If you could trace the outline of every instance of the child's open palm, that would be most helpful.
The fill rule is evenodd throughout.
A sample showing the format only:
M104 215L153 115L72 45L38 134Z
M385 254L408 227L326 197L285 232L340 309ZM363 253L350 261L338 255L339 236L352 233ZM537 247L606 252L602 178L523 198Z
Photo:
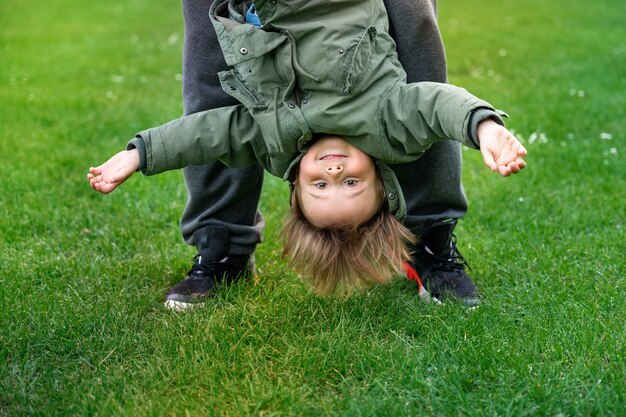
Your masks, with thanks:
M104 194L112 192L114 190L132 175L137 170L139 163L139 152L135 149L123 151L116 154L103 164L97 167L90 167L88 177L91 188Z
M527 155L527 151L519 141L504 127L492 120L488 119L478 125L477 133L480 144L480 149L485 163L492 171L497 172L503 176L508 176L517 173L527 165L523 158Z

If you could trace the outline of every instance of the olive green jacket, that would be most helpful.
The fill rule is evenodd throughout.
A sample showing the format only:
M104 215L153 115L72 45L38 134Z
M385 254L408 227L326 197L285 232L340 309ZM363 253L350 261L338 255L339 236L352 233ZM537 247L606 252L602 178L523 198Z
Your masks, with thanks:
M433 142L452 139L476 149L475 130L479 121L490 117L502 122L491 105L452 85L427 82L406 84L406 75L397 58L394 40L389 36L387 15L382 0L258 0L254 2L263 26L259 28L244 22L246 6L242 0L216 0L211 9L211 17L229 69L219 74L224 90L240 101L241 105L219 108L186 116L159 127L141 132L131 145L140 148L141 170L148 175L189 165L200 165L218 160L230 166L241 166L258 162L271 173L286 180L292 179L293 170L317 133L327 133L341 136L375 159L384 181L390 210L400 219L404 218L406 209L396 177L387 164L402 163L417 159Z

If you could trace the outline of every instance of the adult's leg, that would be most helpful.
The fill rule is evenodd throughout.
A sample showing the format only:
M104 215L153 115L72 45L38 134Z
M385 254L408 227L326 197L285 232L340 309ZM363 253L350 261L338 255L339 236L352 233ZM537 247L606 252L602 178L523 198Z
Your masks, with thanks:
M170 290L165 304L174 309L187 308L211 294L220 282L233 280L253 269L252 257L256 246L260 241L264 224L262 215L257 208L261 191L264 171L258 164L242 168L229 168L219 162L204 166L191 166L183 169L188 199L181 221L182 234L186 242L197 247L200 256L186 279ZM209 8L214 0L182 0L185 29L183 59L183 98L185 115L209 109L235 104L235 100L222 91L217 73L227 68L209 17Z
M450 295L468 304L476 304L479 300L476 288L464 268L464 263L460 263L452 234L455 224L467 213L467 201L461 182L461 169L462 165L460 144L452 141L445 141L432 146L423 157L411 163L392 166L404 191L407 207L406 226L422 240L415 248L414 266L432 295L439 297ZM438 26L436 0L385 0L389 16L391 33L396 41L399 58L407 73L408 82L430 81L447 82L447 73L445 52Z

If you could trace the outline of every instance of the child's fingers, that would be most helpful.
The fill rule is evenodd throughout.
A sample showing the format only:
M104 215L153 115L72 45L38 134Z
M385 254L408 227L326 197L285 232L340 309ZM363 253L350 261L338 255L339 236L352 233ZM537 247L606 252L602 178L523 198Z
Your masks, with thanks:
M102 181L101 178L93 178L89 180L90 187L95 190L99 192L102 185Z
M94 189L101 193L106 194L110 193L112 191L116 188L116 185L106 182L100 182L95 184L95 188Z
M506 177L510 175L511 174L511 170L508 166L504 165L500 165L499 167L498 165L497 171L501 176Z
M90 179L89 184L92 189L98 191L99 180L98 182L98 180L94 178L95 179Z
M513 162L499 167L498 172L503 176L508 176L511 174L516 174L526 167L526 163L522 158L517 158L517 160Z
M500 164L498 167L498 173L502 176L506 177L512 174L516 174L523 168L515 162L511 162L511 163L504 164Z
M116 186L109 181L105 181L101 175L95 176L91 172L88 176L89 184L92 189L101 193L105 194L109 193L114 190Z
M527 155L527 151L525 147L524 146L520 144L519 150L518 151L518 155L522 156L522 157Z
M514 174L518 173L521 169L521 168L516 162L512 162L514 163L509 164L509 168L510 168L512 174Z

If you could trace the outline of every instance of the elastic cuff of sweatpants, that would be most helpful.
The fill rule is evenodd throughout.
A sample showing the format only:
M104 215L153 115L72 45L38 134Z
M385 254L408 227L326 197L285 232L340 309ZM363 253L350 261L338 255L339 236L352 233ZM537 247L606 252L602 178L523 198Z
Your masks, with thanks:
M255 251L257 244L260 243L260 239L253 238L252 236L250 242L246 242L245 239L239 238L235 236L229 231L229 237L227 245L227 255L231 256L242 255L252 255ZM195 230L190 238L186 239L187 243L195 247L199 250L209 232L207 229L214 227L223 227L230 229L227 224L220 222L205 225Z

